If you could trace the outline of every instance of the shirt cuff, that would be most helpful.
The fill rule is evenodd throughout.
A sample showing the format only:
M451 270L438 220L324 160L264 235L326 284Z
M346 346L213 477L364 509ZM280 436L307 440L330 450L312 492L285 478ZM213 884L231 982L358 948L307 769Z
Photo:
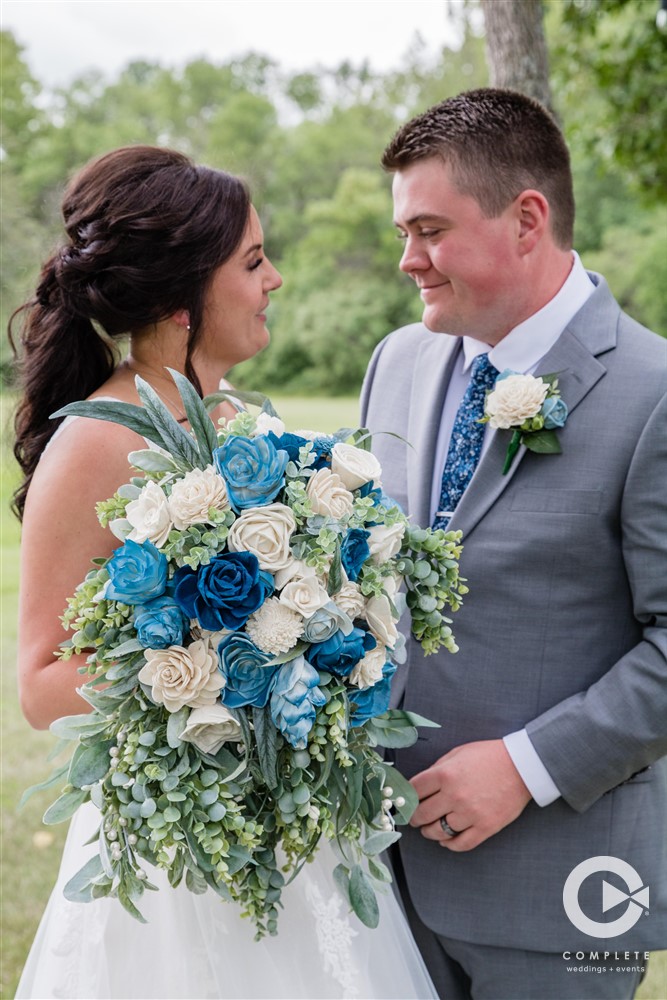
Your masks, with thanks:
M508 735L503 738L505 746L515 766L537 805L543 807L548 805L560 797L560 792L540 758L529 737L527 731L524 729Z

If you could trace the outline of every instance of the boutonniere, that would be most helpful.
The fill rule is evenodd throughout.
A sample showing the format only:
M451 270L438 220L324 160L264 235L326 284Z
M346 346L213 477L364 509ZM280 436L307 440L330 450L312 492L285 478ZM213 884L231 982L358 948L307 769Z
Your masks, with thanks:
M493 429L514 430L508 447L503 468L503 476L507 473L520 445L524 444L527 449L541 454L558 454L562 451L556 432L563 427L568 415L567 405L560 397L557 374L542 375L538 377L527 374L518 374L507 369L498 376L494 389L487 394L485 405L485 414L480 423L488 422Z

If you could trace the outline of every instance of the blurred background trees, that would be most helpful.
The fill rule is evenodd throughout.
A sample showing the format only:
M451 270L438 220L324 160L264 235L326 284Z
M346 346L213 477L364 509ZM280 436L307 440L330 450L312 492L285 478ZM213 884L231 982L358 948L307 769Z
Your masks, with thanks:
M462 45L430 57L416 35L401 65L388 74L345 62L338 66L288 74L276 61L254 54L217 65L200 59L176 70L145 61L132 62L113 81L89 72L65 88L47 93L31 75L11 32L1 32L2 99L1 320L3 324L32 288L41 260L59 236L58 206L65 180L89 158L119 145L140 142L171 145L208 164L242 174L249 180L266 232L267 250L285 278L285 287L273 297L271 309L272 348L233 373L236 383L269 391L333 394L357 392L373 346L391 329L420 317L420 305L411 283L396 270L400 249L393 232L390 180L378 166L383 147L402 120L453 94L491 82L485 55L484 8L472 0L463 8ZM667 333L667 35L656 27L656 0L520 0L541 21L547 45L551 99L572 149L578 208L576 246L588 266L604 272L620 302L636 318L660 332ZM5 376L11 368L8 347L3 343L0 360ZM489 37L489 50L501 51L502 38ZM487 19L486 34L502 30Z

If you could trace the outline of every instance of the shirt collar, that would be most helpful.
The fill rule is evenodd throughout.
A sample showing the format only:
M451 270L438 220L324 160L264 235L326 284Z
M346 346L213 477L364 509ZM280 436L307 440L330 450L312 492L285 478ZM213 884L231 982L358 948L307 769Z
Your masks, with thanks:
M489 359L500 372L509 369L518 373L526 373L536 366L556 342L567 325L594 291L595 287L576 252L572 251L573 265L565 282L553 298L540 310L511 330L496 346L492 347L470 337L463 336L463 370L467 371L477 355L488 352Z

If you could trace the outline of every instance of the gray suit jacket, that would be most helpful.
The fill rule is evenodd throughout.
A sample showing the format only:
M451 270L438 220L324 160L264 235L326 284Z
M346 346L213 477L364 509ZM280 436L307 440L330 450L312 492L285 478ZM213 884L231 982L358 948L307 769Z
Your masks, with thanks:
M501 472L510 432L497 431L449 525L463 532L462 573L471 589L452 626L461 651L424 658L415 642L408 641L408 670L398 668L405 679L403 706L438 721L442 728L423 730L417 745L398 754L398 766L409 776L425 768L457 744L497 738L524 727L563 796L544 809L531 802L518 820L469 853L449 853L409 828L400 843L410 895L423 921L438 933L463 940L508 947L556 951L606 947L604 941L576 931L563 912L562 893L566 878L578 862L597 855L613 855L632 864L650 888L651 910L626 935L606 940L607 950L667 948L667 341L638 325L620 310L602 277L591 275L598 288L540 364L537 374L559 372L561 394L570 412L560 433L562 455L538 455L522 447L506 477ZM383 466L383 485L417 524L428 525L435 448L444 395L460 342L416 324L394 332L375 350L362 391L362 422L374 432L373 447ZM579 896L583 910L596 920L601 911L591 878ZM380 431L392 431L412 444L408 445Z

